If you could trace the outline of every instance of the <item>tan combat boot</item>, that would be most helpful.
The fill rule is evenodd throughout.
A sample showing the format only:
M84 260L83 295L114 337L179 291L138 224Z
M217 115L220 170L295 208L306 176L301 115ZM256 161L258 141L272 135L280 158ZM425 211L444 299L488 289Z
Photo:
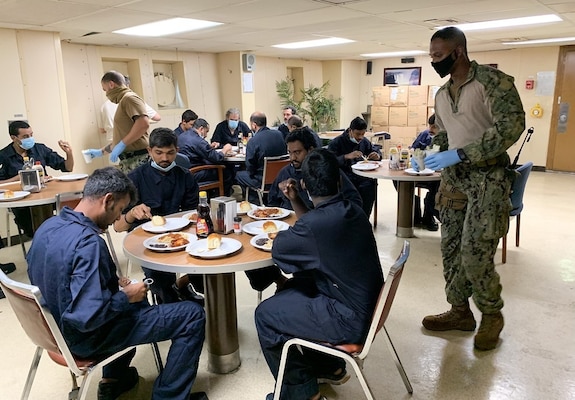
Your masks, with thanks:
M426 329L434 331L459 330L466 331L474 331L476 327L476 322L472 312L469 307L469 303L462 306L452 306L451 310L442 314L426 316L423 320L422 323Z
M494 314L483 314L479 329L474 339L475 348L479 350L491 350L496 347L499 339L499 335L504 325L504 321L501 311Z

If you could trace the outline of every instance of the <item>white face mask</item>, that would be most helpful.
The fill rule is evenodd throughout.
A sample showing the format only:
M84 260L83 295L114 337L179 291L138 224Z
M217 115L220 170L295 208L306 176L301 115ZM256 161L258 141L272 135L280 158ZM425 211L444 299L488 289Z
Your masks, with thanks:
M356 144L360 143L351 135L349 137L351 142L355 144Z
M164 172L168 172L172 169L177 165L175 161L174 161L167 167L162 167L152 160L151 165L154 168L160 171Z

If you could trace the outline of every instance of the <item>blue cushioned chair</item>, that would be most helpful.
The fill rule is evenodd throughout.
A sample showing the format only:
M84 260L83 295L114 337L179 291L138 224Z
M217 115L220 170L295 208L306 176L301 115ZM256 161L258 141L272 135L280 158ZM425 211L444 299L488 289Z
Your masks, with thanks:
M519 173L513 182L511 194L512 209L510 212L510 217L516 217L516 247L519 247L520 237L520 216L523 209L523 197L527 181L533 166L533 162L527 162L516 169L515 171ZM503 237L502 263L506 263L507 235Z

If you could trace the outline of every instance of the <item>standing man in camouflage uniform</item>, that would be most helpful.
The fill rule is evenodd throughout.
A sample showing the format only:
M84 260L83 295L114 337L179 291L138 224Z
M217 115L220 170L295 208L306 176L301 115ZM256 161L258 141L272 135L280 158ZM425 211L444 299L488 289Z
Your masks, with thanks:
M512 77L488 66L479 65L468 58L465 35L457 28L449 27L438 31L431 37L430 52L433 67L441 77L450 74L450 80L439 89L435 101L436 123L440 131L432 143L441 145L441 152L424 158L426 167L437 170L443 167L442 178L436 203L440 210L442 225L441 245L447 300L453 307L443 314L426 316L423 320L424 328L435 331L456 330L475 331L476 323L468 301L471 296L482 314L481 324L474 340L475 349L490 350L495 348L504 323L501 311L503 304L499 274L495 271L494 258L499 240L507 231L510 206L509 196L513 173L508 170L509 160L506 150L518 140L525 127L525 117L523 107Z
M114 118L113 131L113 142L103 149L89 149L92 158L103 156L103 152L110 153L110 161L116 162L120 159L119 168L126 174L148 161L148 135L147 131L150 125L145 102L127 86L123 75L115 71L108 71L102 78L101 82L102 88L106 93L107 98L113 103L118 105Z

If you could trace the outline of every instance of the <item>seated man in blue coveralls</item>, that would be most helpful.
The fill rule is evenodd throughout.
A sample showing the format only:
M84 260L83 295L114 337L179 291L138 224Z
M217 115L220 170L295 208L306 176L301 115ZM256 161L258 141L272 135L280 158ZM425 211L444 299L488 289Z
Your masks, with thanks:
M205 316L203 308L194 302L182 302L151 307L146 300L146 285L142 282L132 283L126 278L118 279L116 268L104 240L100 235L110 224L119 219L122 211L136 200L136 189L124 173L112 166L94 171L85 184L83 198L74 210L65 206L60 214L45 221L38 230L27 257L30 282L39 287L45 302L57 322L72 353L79 358L103 358L134 345L168 340L172 341L165 367L154 383L152 398L178 400L206 398L205 393L189 395L195 379L205 334ZM103 378L98 387L98 400L113 400L136 385L139 379L137 369L129 366L135 354L134 349L103 367Z
M344 172L360 193L362 199L364 211L369 218L376 197L377 183L376 179L366 178L353 173L351 166L360 161L365 157L370 160L376 161L381 160L381 155L380 151L373 147L371 141L364 137L367 127L367 122L358 116L351 121L349 128L345 130L342 134L333 139L328 145L328 149L336 155L340 166Z
M196 209L198 204L199 189L195 178L186 170L175 164L178 139L170 128L156 128L150 133L148 152L150 157L150 161L138 167L128 175L137 189L138 201L136 205L126 210L120 219L114 222L114 227L117 232L131 230L149 220L156 215L165 216L176 212ZM146 276L154 280L151 289L161 303L169 303L181 300L203 301L202 296L196 293L196 289L203 293L203 275L185 275L176 281L176 274L167 272L156 271L143 267Z
M294 226L285 231L280 231L274 241L272 252L273 259L283 272L293 274L293 278L285 284L283 290L259 304L254 315L260 343L267 363L273 375L277 378L282 349L285 342L295 336L334 344L349 343L360 343L365 339L374 309L383 281L376 243L369 220L361 208L351 201L344 199L340 191L340 173L337 158L326 149L318 149L311 152L304 161L302 167L302 186L309 194L315 208L302 214L296 211L298 219ZM304 350L303 354L298 351L289 354L281 400L325 399L320 394L318 384L324 382L343 384L349 377L345 369L345 362L332 356ZM290 199L299 198L299 192L292 184L283 190ZM265 399L273 399L271 392Z

